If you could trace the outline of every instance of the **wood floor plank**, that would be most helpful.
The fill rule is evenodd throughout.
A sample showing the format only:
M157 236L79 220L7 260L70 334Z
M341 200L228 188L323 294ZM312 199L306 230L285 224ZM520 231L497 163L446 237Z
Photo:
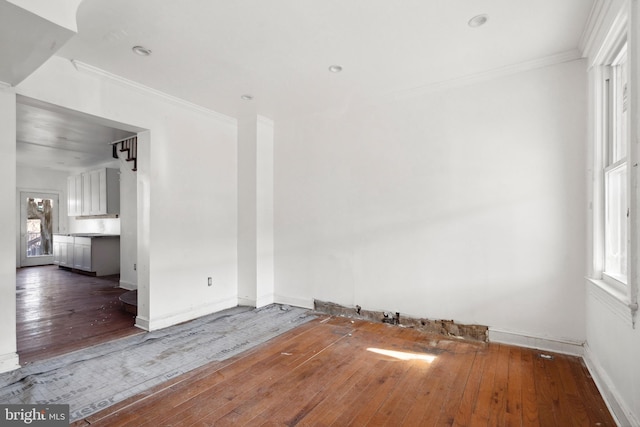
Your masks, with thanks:
M118 298L126 290L118 287L119 275L96 277L88 276L49 265L44 266L20 268L16 270L16 322L17 348L21 364L27 364L94 345L144 332L134 326L134 316L124 310Z
M478 398L480 386L482 381L487 357L487 348L479 349L474 352L474 358L471 367L470 374L464 387L460 404L457 413L454 418L454 426L459 427L465 427L470 425L472 414Z
M452 375L450 383L437 421L434 425L439 426L450 426L454 425L456 415L459 411L465 389L467 386L473 364L476 357L477 350L472 347L461 342L456 342L456 350L452 357L458 363L454 367L452 359L451 369Z
M493 398L494 384L497 368L500 362L499 355L501 344L490 344L486 355L487 359L484 364L483 377L478 393L477 400L472 413L470 425L474 426L487 425L489 421L490 407Z
M544 427L582 425L586 416L604 426L615 425L595 387L579 360L571 357L555 359L554 364L539 358L533 350L497 344L480 344L431 336L417 331L380 324L339 318L315 320L227 361L200 368L197 373L176 379L170 385L129 400L117 413L105 411L91 418L93 426L193 426L294 425L301 426L394 425L420 426L425 425L491 426L496 425L536 425ZM397 356L427 353L438 356L430 364L415 360L404 360ZM396 350L394 357L373 352L368 349ZM575 395L584 400L583 406L575 404Z
M320 325L319 329L329 331L318 337L313 337L307 341L294 341L282 350L270 350L271 357L266 364L260 363L250 365L234 374L226 375L223 380L203 389L200 393L174 407L166 421L170 423L175 422L194 423L214 412L222 414L232 411L242 411L247 406L263 404L262 399L272 393L272 383L300 364L312 358L316 354L348 332L350 330L342 328L342 333L337 332L336 327L329 325ZM153 425L158 417L147 420L143 425ZM252 399L254 395L260 396L260 400L256 401ZM251 417L256 415L247 411Z

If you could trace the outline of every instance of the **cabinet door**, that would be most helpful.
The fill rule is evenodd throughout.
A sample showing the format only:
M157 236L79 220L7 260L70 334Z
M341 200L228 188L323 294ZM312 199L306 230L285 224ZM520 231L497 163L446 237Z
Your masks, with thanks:
M53 264L56 265L60 265L60 248L61 244L55 240L56 238L54 235L53 248Z
M73 268L83 270L83 265L84 259L83 261L84 251L84 245L75 244L74 246L73 244Z
M89 172L91 178L91 202L90 214L93 215L107 214L107 207L106 194L107 194L106 169L105 168Z
M67 178L67 210L68 208L67 216L78 216L82 215L82 200L83 196L82 175L72 175Z
M97 170L82 173L82 215L101 215L107 213L107 203L106 198L107 192L106 185L106 169L102 168Z
M83 245L82 248L82 264L80 269L84 271L92 271L92 261L91 252L92 250L91 245Z
M65 244L61 244L61 265L69 267L73 267L74 263L74 250L73 243L69 242Z
M82 207L81 211L84 216L91 215L91 210L92 208L91 203L92 199L91 197L92 193L92 189L91 174L88 172L81 174L82 186Z

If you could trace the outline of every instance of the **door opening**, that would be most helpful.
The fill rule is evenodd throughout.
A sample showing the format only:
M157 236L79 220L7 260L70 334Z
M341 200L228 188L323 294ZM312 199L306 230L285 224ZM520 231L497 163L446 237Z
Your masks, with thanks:
M54 235L58 230L58 204L59 198L57 193L44 193L20 192L20 210L21 214L20 223L20 267L52 264L54 257Z

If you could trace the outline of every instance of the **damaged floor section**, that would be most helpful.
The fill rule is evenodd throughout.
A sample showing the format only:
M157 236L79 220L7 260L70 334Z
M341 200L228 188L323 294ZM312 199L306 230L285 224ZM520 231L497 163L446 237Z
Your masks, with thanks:
M80 419L170 379L211 362L224 360L269 340L314 318L309 310L277 305L273 305L258 309L238 307L161 330L129 337L32 364L12 372L0 374L0 404L70 404L71 421Z
M421 318L419 319L400 315L402 313L365 310L359 306L353 307L347 307L334 303L314 300L314 309L319 312L351 318L398 325L404 327L408 327L428 333L436 334L451 337L462 338L477 341L488 342L488 327L480 325L470 325L457 323L452 320L436 320Z

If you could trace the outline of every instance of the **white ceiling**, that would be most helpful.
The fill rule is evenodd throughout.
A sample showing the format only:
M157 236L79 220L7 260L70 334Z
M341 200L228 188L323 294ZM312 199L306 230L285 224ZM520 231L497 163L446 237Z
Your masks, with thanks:
M22 96L17 96L17 119L16 137L17 141L16 155L18 166L28 166L65 171L82 170L100 165L119 164L113 158L110 143L134 134L134 132L117 128L101 119L48 104Z
M77 12L78 32L56 54L85 63L152 88L234 117L258 113L274 120L331 109L344 109L383 98L398 92L406 93L443 82L555 56L579 57L578 46L594 0L233 0L83 0ZM21 161L47 161L49 167L74 168L95 163L96 147L108 139L120 139L118 127L103 123L96 127L94 119L23 100L18 109L18 151ZM488 14L487 25L474 29L467 25L468 20L477 14ZM136 56L131 49L135 45L145 46L154 52L148 57ZM22 31L22 38L28 33L18 13L10 17ZM0 56L20 49L0 43ZM334 63L344 67L340 74L330 73L327 68ZM253 101L241 101L242 94L252 94Z
M233 0L83 0L77 14L78 34L60 50L59 55L82 62L234 117L255 112L276 120L296 114L306 114L329 108L344 108L392 93L576 50L594 0ZM489 21L484 27L470 28L466 23L476 14L489 14ZM130 49L135 45L142 45L154 51L150 57L135 56ZM339 63L344 69L340 74L329 74L328 66ZM252 102L241 101L240 96L246 93L254 95Z

